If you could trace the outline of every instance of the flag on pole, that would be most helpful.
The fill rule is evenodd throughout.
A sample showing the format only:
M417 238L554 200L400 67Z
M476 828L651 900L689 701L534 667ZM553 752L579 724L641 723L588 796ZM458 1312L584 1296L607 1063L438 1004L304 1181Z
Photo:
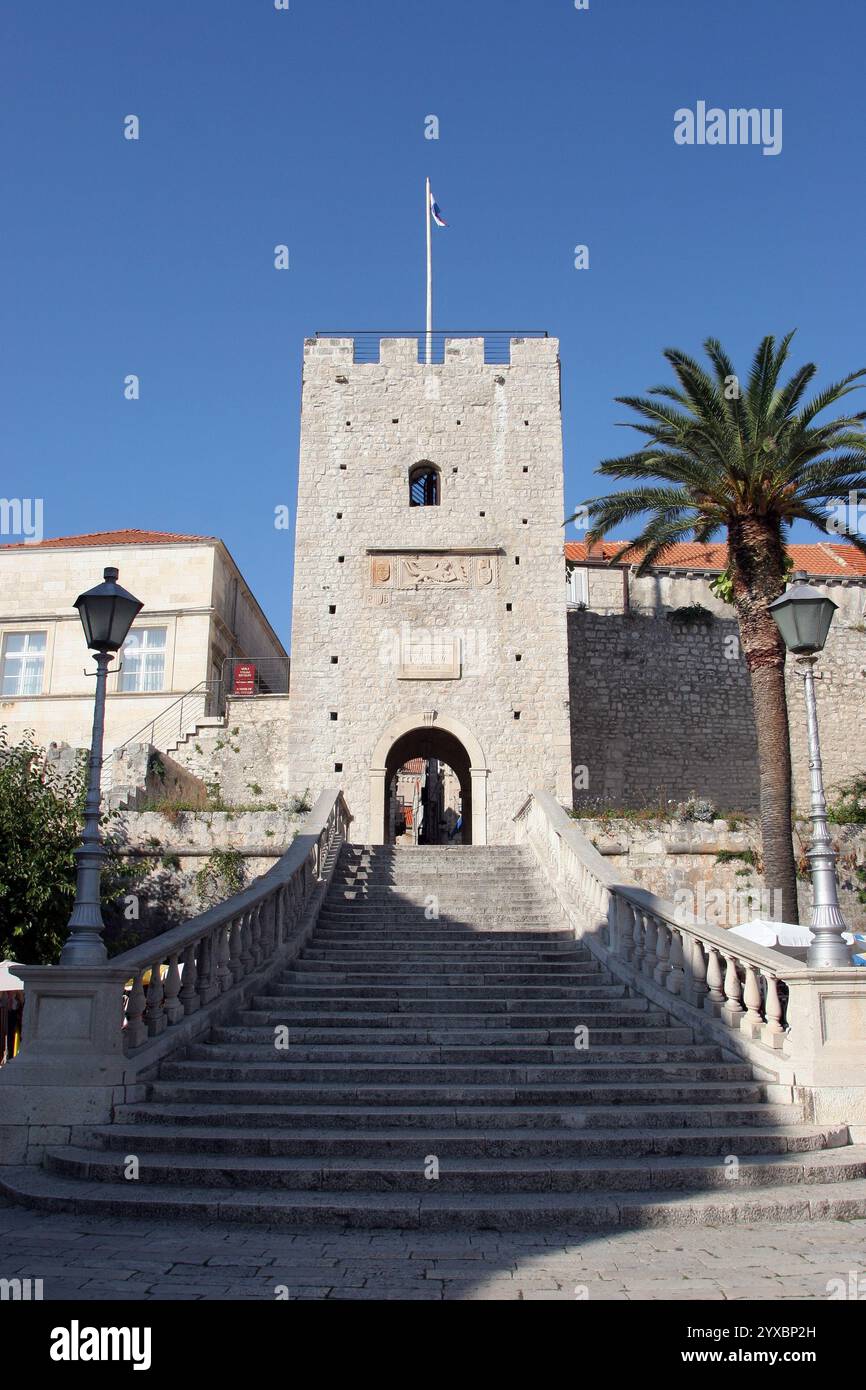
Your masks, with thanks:
M430 196L430 207L433 219L437 226L442 227L449 226L442 216L439 206L435 200L431 189Z

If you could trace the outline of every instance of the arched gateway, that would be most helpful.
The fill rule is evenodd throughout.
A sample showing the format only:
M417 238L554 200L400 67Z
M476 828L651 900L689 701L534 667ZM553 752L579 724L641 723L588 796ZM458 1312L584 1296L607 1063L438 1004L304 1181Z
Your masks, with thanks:
M389 790L393 779L400 767L414 758L436 758L451 767L459 781L463 810L463 843L487 844L487 765L481 745L472 733L462 722L441 714L420 712L395 718L388 725L379 739L372 755L370 771L370 826L372 843L386 843L389 835Z

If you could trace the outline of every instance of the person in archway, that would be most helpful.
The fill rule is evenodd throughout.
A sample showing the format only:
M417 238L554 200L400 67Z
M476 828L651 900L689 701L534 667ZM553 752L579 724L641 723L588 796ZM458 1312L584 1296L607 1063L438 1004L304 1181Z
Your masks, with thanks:
M463 822L462 813L459 813L457 818L449 834L449 840L453 840L458 833L462 831L462 826Z

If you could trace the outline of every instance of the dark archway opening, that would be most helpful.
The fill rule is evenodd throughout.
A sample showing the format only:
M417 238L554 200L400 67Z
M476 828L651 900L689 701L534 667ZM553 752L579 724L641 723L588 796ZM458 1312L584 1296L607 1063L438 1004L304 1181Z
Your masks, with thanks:
M455 736L440 729L422 727L411 730L397 739L390 749L386 763L384 823L384 843L393 843L407 797L404 788L410 788L414 778L423 783L418 792L417 805L422 812L421 823L426 825L418 844L472 844L472 798L469 754ZM454 794L453 783L449 789L448 773L452 774L459 788L459 797ZM454 834L457 814L462 822ZM403 768L410 768L410 773L400 776Z

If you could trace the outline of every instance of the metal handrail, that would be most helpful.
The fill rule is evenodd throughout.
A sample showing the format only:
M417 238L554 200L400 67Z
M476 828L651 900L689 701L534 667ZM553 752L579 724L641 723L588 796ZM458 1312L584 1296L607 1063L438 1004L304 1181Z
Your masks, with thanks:
M222 682L218 680L203 680L175 700L133 735L114 747L102 761L103 775L103 790L110 786L106 776L113 768L115 759L127 748L133 744L146 742L158 748L157 726L161 726L160 739L168 726L169 731L178 730L178 738L184 726L184 704L194 696L200 700L204 695L204 703L200 712L200 717L205 715L212 706L211 693L216 692L218 706ZM167 726L163 723L177 709L177 717Z
M485 347L485 362L492 364L507 364L510 359L511 340L529 338L546 339L550 334L545 330L490 330L476 329L472 330L435 330L430 334L432 362L444 361L445 344L447 340L483 338ZM367 330L317 331L314 336L317 340L332 339L351 339L354 344L354 362L379 362L379 346L382 339L414 339L418 342L419 361L424 360L428 335L423 328L399 331Z
M234 689L234 672L240 667L247 665L253 668L254 674L252 695L269 694L289 694L290 660L288 656L262 658L231 656L223 659L221 671L221 679L225 698L239 696L245 693Z

